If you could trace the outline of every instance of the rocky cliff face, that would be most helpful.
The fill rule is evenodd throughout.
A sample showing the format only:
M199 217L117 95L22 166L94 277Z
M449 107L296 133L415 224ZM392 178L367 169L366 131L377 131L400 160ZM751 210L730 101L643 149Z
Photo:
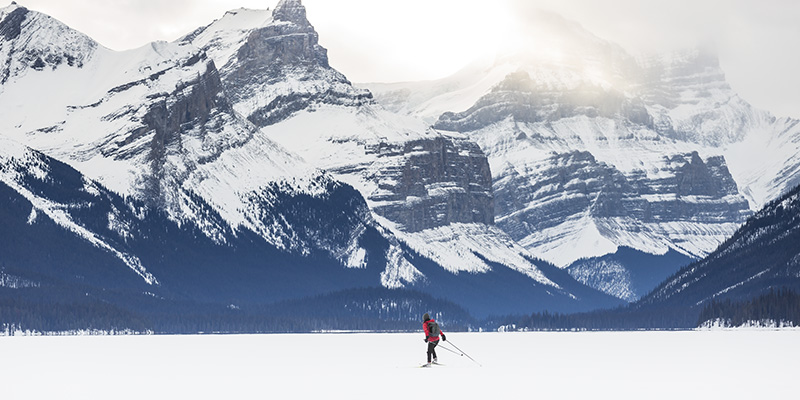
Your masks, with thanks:
M216 69L211 61L196 56L189 62L202 62L209 63L204 73L180 84L170 93L159 93L149 97L150 102L140 120L143 125L132 131L126 141L131 142L141 137L150 137L149 143L142 142L150 164L150 174L145 177L142 189L144 198L163 206L168 204L169 187L173 187L186 177L194 168L189 165L178 167L170 164L175 157L184 158L185 148L190 140L187 136L210 145L206 154L202 155L200 159L188 161L192 163L197 162L208 162L218 157L225 149L223 144L217 142L215 147L207 137L222 124L233 111L222 93L222 86ZM243 130L237 138L241 144L251 133ZM178 177L172 175L176 169L184 170Z
M676 141L655 131L655 124L642 100L628 98L612 90L585 91L583 84L563 91L542 90L549 82L534 83L526 74L512 74L466 112L441 115L436 127L442 129L456 129L475 139L489 157L493 173L497 223L517 240L543 258L565 265L581 257L614 252L619 245L660 253L671 247L694 257L706 254L749 214L749 205L739 191L723 157L718 152L700 145ZM560 252L559 247L582 242L585 248ZM682 228L700 233L693 240L683 236ZM704 227L696 231L691 224Z
M94 52L99 46L93 40L79 32L70 29L58 21L46 15L30 11L26 8L14 3L0 10L0 84L6 83L10 79L24 74L29 70L41 71L47 68L53 69L62 64L79 67L89 60ZM35 29L40 26L46 26L48 29Z
M561 241L578 243L609 238L611 243L635 244L642 248L658 253L667 248L673 248L683 253L696 255L713 249L715 240L723 240L724 232L715 231L715 224L729 229L750 214L748 204L738 193L730 175L719 157L702 160L697 153L678 155L663 160L660 171L665 176L651 179L644 173L626 174L613 166L599 161L589 152L574 152L554 155L540 162L526 165L527 172L536 171L535 179L511 166L497 173L499 177L494 187L498 226L526 246L548 250L553 244ZM690 226L703 227L703 233L694 238L683 236L681 229ZM566 264L575 261L565 257Z
M368 199L375 204L374 211L387 219L398 222L406 231L414 232L456 223L477 223L490 225L494 224L493 201L491 194L491 175L486 157L476 144L465 139L437 137L432 139L420 139L394 145L382 143L367 151L380 157L403 157L407 161L396 168L387 168L380 178L378 188Z
M273 9L271 22L261 26L251 27L243 43L236 43L234 56L227 60L217 59L222 66L222 79L235 107L257 126L268 126L279 122L302 110L321 105L357 106L372 103L372 95L367 91L354 88L342 74L329 66L326 49L319 45L317 32L307 19L305 8L300 1L283 0ZM200 39L197 32L192 42L216 55L213 46L220 45L219 41L203 41L215 31L213 24Z
M755 109L737 95L727 82L716 55L712 50L699 48L680 52L667 56L651 56L640 61L641 66L639 72L631 77L635 93L647 104L648 111L653 117L656 130L664 136L677 140L717 147L742 141L750 131L772 123L774 119L766 112Z

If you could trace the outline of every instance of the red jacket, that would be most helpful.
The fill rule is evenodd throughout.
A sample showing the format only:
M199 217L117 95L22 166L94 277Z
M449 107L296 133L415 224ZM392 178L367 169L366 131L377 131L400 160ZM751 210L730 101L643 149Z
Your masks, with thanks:
M435 342L440 340L440 336L430 336L430 331L428 326L429 322L435 322L434 318L429 320L424 322L423 323L423 328L425 335L429 342ZM441 333L441 329L440 327L440 331Z

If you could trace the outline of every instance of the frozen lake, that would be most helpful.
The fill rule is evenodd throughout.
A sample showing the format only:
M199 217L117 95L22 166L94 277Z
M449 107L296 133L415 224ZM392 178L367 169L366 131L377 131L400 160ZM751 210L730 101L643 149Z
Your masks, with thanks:
M797 381L800 370L800 330L709 331L669 332L496 333L450 333L447 338L483 365L479 366L465 357L439 349L439 359L445 366L418 368L425 360L424 334L335 334L61 337L0 337L0 396L4 399L275 399L285 396L306 399L420 399L433 395L440 399L471 399L510 395L520 399L533 398L698 399L756 399L777 396L787 398L797 396Z

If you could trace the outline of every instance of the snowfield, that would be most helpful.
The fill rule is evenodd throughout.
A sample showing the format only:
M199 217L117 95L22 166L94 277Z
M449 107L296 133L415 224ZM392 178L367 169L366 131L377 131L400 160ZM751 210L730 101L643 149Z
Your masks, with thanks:
M521 399L539 398L690 399L789 398L795 393L800 353L800 330L715 330L670 332L494 333L449 333L448 338L483 365L439 348L439 357L444 366L418 368L426 356L422 333L384 334L379 333L255 335L11 337L0 338L0 391L4 399L275 399L288 397L304 399L478 399L509 395Z

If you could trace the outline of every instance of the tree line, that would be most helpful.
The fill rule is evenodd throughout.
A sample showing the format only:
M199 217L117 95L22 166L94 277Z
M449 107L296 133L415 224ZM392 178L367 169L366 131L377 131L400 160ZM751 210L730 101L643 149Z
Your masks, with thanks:
M267 333L308 332L330 330L399 331L413 331L421 329L421 316L427 311L443 322L443 328L451 330L467 330L477 324L467 311L454 303L412 290L377 288L352 289L300 299L267 304L203 304L160 299L142 296L135 299L117 294L105 297L90 293L81 293L80 297L51 286L53 292L41 297L42 291L34 289L14 289L0 288L0 326L13 327L19 331L46 332L99 331L147 332L169 334L220 333ZM112 303L109 298L121 299L119 304Z
M788 288L777 290L772 289L767 293L746 301L734 301L727 299L720 301L715 300L706 305L700 313L698 320L698 327L708 322L713 322L730 327L742 326L750 323L773 324L788 326L800 326L800 294Z

